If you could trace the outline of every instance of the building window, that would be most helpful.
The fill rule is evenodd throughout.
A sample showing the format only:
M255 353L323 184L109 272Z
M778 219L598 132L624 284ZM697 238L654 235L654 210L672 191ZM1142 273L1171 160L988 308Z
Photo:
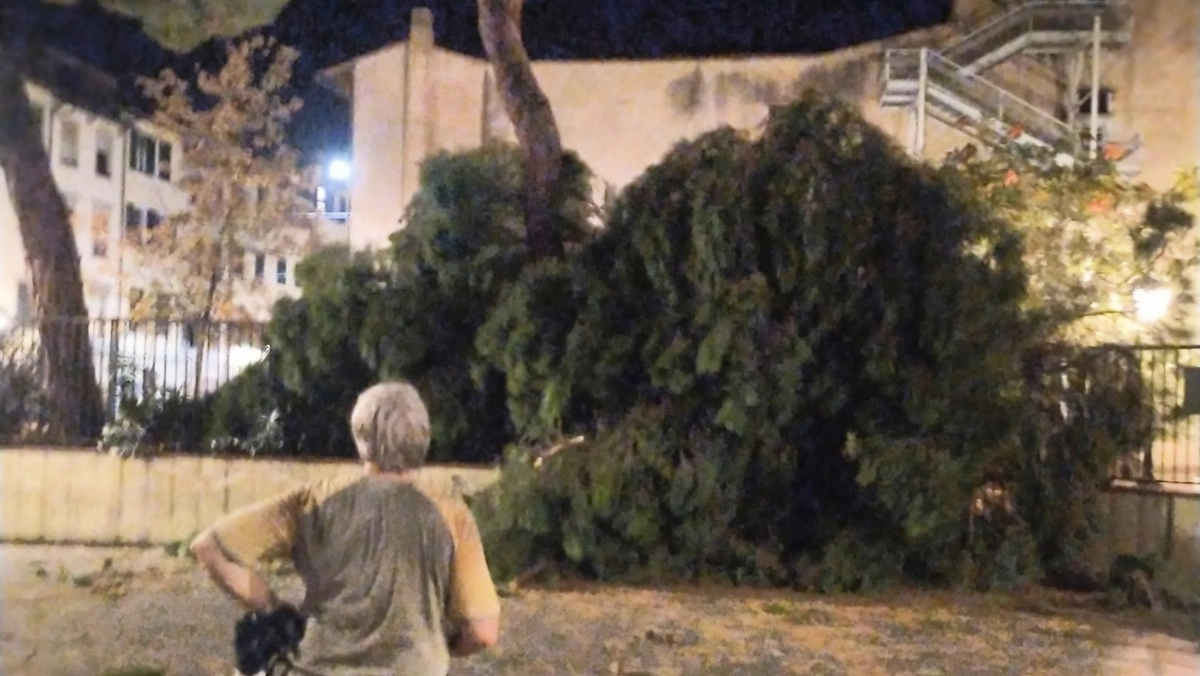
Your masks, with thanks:
M134 204L129 203L125 205L124 214L124 224L126 236L136 239L140 239L141 231L144 215L143 211Z
M100 258L107 258L111 219L110 217L111 207L107 204L98 201L92 203L91 235L93 256Z
M154 163L156 152L156 145L153 139L135 129L130 135L129 164L129 169L142 173L151 173L155 172Z
M288 261L284 258L280 257L277 261L276 270L276 283L280 285L286 285L288 277Z
M260 253L255 254L254 267L254 281L263 281L265 274L265 262L266 258L264 254Z
M157 147L157 177L165 181L170 181L172 177L172 171L171 167L172 157L172 145L164 141L159 141Z
M146 210L145 223L147 229L153 229L162 223L163 219L162 215L154 209L150 209Z
M60 126L61 136L59 151L59 158L62 165L68 167L78 167L79 161L80 131L79 124L75 120L63 119Z
M95 174L102 177L111 177L111 162L113 147L113 137L109 132L98 132L96 143L95 162Z
M173 149L169 142L159 140L149 135L133 129L130 137L129 168L145 175L157 177L163 180L171 180Z
M1106 87L1102 87L1097 91L1099 92L1098 103L1098 114L1104 116L1111 115L1115 95L1112 89ZM1078 112L1081 115L1091 115L1091 87L1081 88L1077 91L1077 99L1079 103Z

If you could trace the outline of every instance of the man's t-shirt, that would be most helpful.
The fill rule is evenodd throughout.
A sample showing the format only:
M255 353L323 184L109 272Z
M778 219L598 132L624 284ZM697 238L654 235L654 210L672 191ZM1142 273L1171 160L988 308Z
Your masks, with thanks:
M444 676L450 667L446 631L464 621L497 617L500 609L474 518L461 498L431 494L398 477L367 476L350 480L316 482L240 510L220 519L211 531L230 559L249 565L268 557L291 555L307 590L301 610L311 616L294 673L316 676Z

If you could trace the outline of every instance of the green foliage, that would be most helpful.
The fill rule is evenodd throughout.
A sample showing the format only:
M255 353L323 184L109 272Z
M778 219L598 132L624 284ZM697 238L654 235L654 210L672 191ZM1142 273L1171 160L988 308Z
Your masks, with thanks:
M1029 525L1039 556L1048 578L1066 583L1072 580L1098 578L1099 573L1089 569L1087 554L1102 526L1100 522L1102 491L1119 457L1148 447L1152 440L1154 415L1148 388L1133 350L1113 347L1085 348L1059 345L1030 352L1025 360L1029 391L1023 421L1021 454L999 458L998 464L1011 481L1020 519Z
M377 257L369 253L351 253L343 246L333 246L318 251L301 262L295 271L303 294L298 299L281 301L275 308L267 333L271 349L266 372L255 374L263 380L247 379L241 396L252 398L265 395L260 414L277 409L283 428L287 453L336 457L354 457L354 448L347 421L357 394L375 382L375 374L366 357L375 350L364 334L364 328L384 292ZM236 413L238 404L229 408Z
M344 248L330 248L308 257L297 270L303 297L277 305L269 332L273 367L288 405L279 409L285 430L295 425L314 430L299 447L330 453L352 450L345 421L359 391L380 379L403 378L416 384L426 401L433 421L432 461L489 461L514 437L506 406L505 373L481 359L476 349L476 334L488 321L498 302L529 262L524 233L523 165L518 149L498 143L460 154L438 154L422 165L421 188L406 214L404 228L394 234L385 252L349 254ZM591 237L590 175L576 156L567 154L556 203L554 230L572 252Z
M210 39L235 37L248 31L271 23L286 5L288 0L194 0L184 3L174 3L167 7L157 0L99 0L104 8L139 20L145 32L165 47L180 52L191 51ZM57 4L73 4L80 0L43 0Z
M732 576L778 580L800 556L836 541L863 562L887 544L891 569L930 578L945 577L956 567L963 509L987 462L1015 439L1020 408L1020 358L1032 329L1022 313L1025 279L1019 240L964 186L914 162L848 107L812 96L773 112L764 135L755 142L727 128L680 145L616 199L606 231L569 263L528 270L479 336L482 353L507 374L514 419L543 438L582 432L593 437L586 453L567 451L552 473L570 474L577 494L554 504L563 560L593 574L670 571L691 576L715 559ZM673 476L715 471L723 488L708 486L699 505L677 513L671 503ZM713 517L710 501L725 502L720 520Z
M999 150L984 156L970 146L951 154L941 169L948 180L959 181L975 192L1022 237L1029 280L1027 307L1041 319L1044 331L1056 339L1088 344L1190 340L1191 271L1199 261L1192 225L1195 218L1184 208L1200 196L1197 172L1182 173L1170 189L1160 192L1122 176L1110 162L1072 163L1056 162L1049 151L1023 150ZM1143 284L1171 290L1174 300L1167 315L1147 327L1138 320L1134 307L1135 291Z
M696 421L674 418L666 407L644 407L633 410L626 419L594 440L567 447L537 470L531 466L529 455L511 451L500 484L486 492L475 505L496 577L508 580L539 556L548 556L601 579L635 573L642 580L731 574L738 579L762 579L763 567L757 559L769 555L742 540L734 525L735 507L743 501L744 459L728 445L736 441L729 435L710 436L690 431ZM771 581L784 579L784 571L776 566ZM673 445L682 437L690 442L685 448Z
M34 436L45 430L48 420L48 395L42 384L42 376L38 361L32 353L19 344L9 344L9 336L0 336L0 439L15 441Z

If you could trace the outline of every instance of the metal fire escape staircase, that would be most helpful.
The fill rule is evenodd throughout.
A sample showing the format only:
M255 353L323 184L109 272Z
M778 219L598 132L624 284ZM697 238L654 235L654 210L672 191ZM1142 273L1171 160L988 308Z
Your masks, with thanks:
M1009 3L965 34L939 47L887 50L884 60L882 106L911 109L916 112L915 151L922 151L926 116L974 135L984 142L995 144L1011 142L1057 148L1077 157L1086 156L1090 149L1080 142L1080 132L1059 118L1055 104L1047 100L1036 103L1017 95L987 71L1015 57L1070 53L1090 47L1095 51L1124 44L1128 38L1113 2L1106 0L1027 0Z

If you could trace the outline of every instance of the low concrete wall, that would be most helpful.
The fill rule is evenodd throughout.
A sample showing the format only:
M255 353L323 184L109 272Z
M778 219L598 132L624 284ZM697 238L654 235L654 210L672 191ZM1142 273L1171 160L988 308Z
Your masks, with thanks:
M0 541L56 542L90 544L164 544L190 537L224 513L284 491L303 482L358 474L362 469L354 462L317 462L175 456L143 459L125 459L88 450L36 449L0 449ZM470 493L492 484L498 477L498 470L492 467L432 466L423 469L418 480L437 491L450 491L459 476L464 492Z
M165 544L188 538L227 512L308 481L354 475L361 471L357 463L173 456L147 459L124 459L88 450L34 449L0 449L0 541L94 544ZM1103 550L1094 552L1103 566L1117 553L1162 554L1182 571L1200 575L1200 485L1193 492L1157 490L1130 482L1118 482L1106 499L1105 524L1108 532ZM432 466L422 469L419 480L437 492L452 491L457 476L465 493L475 492L492 484L500 477L496 467Z
M1117 481L1107 497L1105 519L1107 551L1103 553L1109 562L1117 554L1158 555L1169 561L1177 572L1200 576L1200 486L1185 486L1163 487L1152 484L1140 485L1133 482Z

